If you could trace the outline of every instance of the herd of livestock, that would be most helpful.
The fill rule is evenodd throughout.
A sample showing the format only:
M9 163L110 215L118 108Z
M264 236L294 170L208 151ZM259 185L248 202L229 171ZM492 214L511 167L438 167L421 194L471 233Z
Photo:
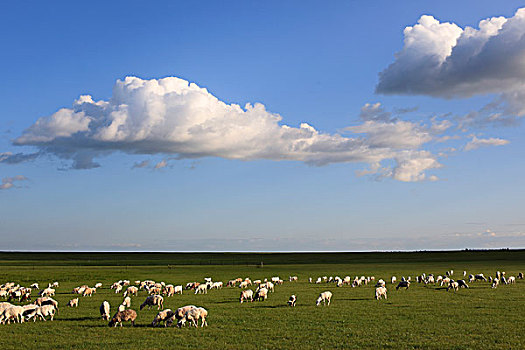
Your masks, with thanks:
M159 311L152 321L151 326L170 326L175 324L180 328L187 323L192 326L207 326L208 310L194 305L187 305L174 310L164 308L164 298L183 293L183 290L197 294L206 294L211 289L222 289L224 284L205 277L203 282L189 282L185 286L168 284L151 280L138 281L121 280L112 284L109 288L116 294L122 293L123 301L118 305L115 313L111 317L111 304L107 301L103 301L99 309L102 320L109 321L110 328L129 321L133 326L137 317L137 312L131 308L131 296L138 296L140 290L148 294L138 309L156 307ZM31 320L53 320L59 308L58 302L53 298L60 282L49 283L47 287L40 289L37 282L25 287L10 281L0 286L0 298L5 298L7 302L0 302L0 324L15 322L20 323ZM450 270L443 275L423 274L419 275L414 279L417 283L438 285L457 292L461 288L469 288L469 283L483 281L491 283L492 288L496 288L501 284L514 284L518 278L523 280L524 276L521 272L516 276L506 276L505 272L497 271L495 275L487 278L482 274L468 275L464 270L462 279L453 280L454 271ZM241 289L239 303L266 300L275 287L284 284L283 280L276 276L269 279L253 281L249 278L238 278L227 281L226 287ZM309 283L322 284L331 284L337 287L349 286L356 287L375 283L375 299L387 298L387 283L382 278L376 281L374 276L355 277L323 276L308 279ZM103 287L101 282L93 286L83 285L73 289L71 293L84 297L91 297L98 289ZM403 288L408 289L413 282L411 277L401 277L399 281L393 275L389 280L396 289ZM330 305L333 293L326 291L319 294L315 305ZM76 297L68 301L68 307L78 307L80 298ZM290 307L296 307L297 295L291 295L287 302ZM297 276L290 276L288 280L291 283L299 281ZM33 302L32 295L38 291L38 296ZM250 288L256 286L255 290Z

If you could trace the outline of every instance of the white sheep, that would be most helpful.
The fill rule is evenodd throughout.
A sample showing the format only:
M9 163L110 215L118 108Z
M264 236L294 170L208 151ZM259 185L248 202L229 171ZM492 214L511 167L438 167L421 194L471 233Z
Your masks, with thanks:
M72 307L78 307L79 298L74 298L76 299L72 299L68 302L67 306Z
M391 280L391 284L395 284L397 280L396 276L392 276Z
M258 289L255 296L255 300L262 301L266 300L268 295L268 291L265 287Z
M49 287L41 291L39 295L42 297L48 296L47 297L56 295L55 294L55 289Z
M208 315L208 311L205 309L201 307L196 307L198 308L193 308L187 311L183 317L179 320L178 325L179 327L183 325L187 320L192 326L193 324L195 327L199 327L198 326L199 319L203 321L201 323L201 327L208 326L206 319Z
M1 314L0 315L0 324L5 324L6 320L8 324L10 323L13 318L14 322L23 323L24 321L23 315L24 309L23 307L19 306L12 306L3 310Z
M512 276L509 276L508 280L507 278L507 283L510 284L515 284L516 282L516 277Z
M38 316L44 321L46 321L45 317L50 316L50 320L53 321L56 311L55 307L52 305L45 305L38 307L36 310L36 316Z
M383 279L379 279L375 286L376 288L379 287L385 287L386 285L385 281Z
M316 301L316 305L319 306L322 301L324 306L326 303L329 307L331 301L332 295L333 294L329 291L327 291L320 293L320 294Z
M195 293L193 294L207 294L207 289L208 289L206 284L202 284L200 285L195 289Z
M459 286L458 282L451 280L448 287L447 286L447 291L451 290L450 289L454 290L454 292L458 291L459 290Z
M289 306L294 307L295 307L297 299L296 295L291 295L287 303Z
M103 301L103 302L100 307L100 313L103 320L109 320L110 318L110 305L108 301Z
M178 286L174 286L174 293L177 294L181 294L182 296L183 292L183 286L181 285L176 285Z
M131 305L131 299L128 295L127 297L125 297L122 303L124 305L129 308Z
M375 289L375 296L376 300L382 299L380 298L383 297L384 297L385 301L387 298L387 288L384 286L380 286Z
M240 296L240 302L242 305L243 301L248 301L252 302L253 300L253 291L250 289L245 290L241 291Z
M495 278L492 283L492 287L493 289L497 288L499 284L499 280L496 278Z

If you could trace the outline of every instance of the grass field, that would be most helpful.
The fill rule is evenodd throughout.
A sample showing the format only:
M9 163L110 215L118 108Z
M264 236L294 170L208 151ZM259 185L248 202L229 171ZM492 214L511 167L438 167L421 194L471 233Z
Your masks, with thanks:
M337 288L334 284L308 284L308 277L329 276L373 276L389 280L391 276L415 276L422 273L442 274L453 268L457 279L464 269L469 273L482 273L493 276L497 270L506 271L508 277L525 270L525 251L470 252L294 254L226 254L80 253L0 253L0 283L11 281L27 286L34 282L44 285L48 282L59 281L56 298L61 306L55 321L4 325L0 325L0 332L3 348L79 349L111 348L128 349L202 348L207 349L230 348L234 349L259 348L281 349L380 348L408 349L413 348L448 349L525 349L525 281L519 279L516 284L491 289L488 282L473 282L470 289L453 293L437 286L412 284L409 290L397 290L388 282L388 300L375 301L373 286ZM122 300L122 294L115 295L108 286L119 279L138 280L150 279L176 284L202 280L207 277L223 281L238 277L257 279L269 278L277 275L286 280L289 275L298 275L299 282L286 282L270 294L267 301L239 304L239 288L227 288L209 291L205 296L188 292L165 299L165 308L173 309L191 303L209 310L208 328L153 328L149 326L157 310L137 310L146 297L144 290L132 299L132 308L138 311L137 326L133 328L127 323L122 329L109 328L106 321L100 319L98 308L103 300L109 300L113 311ZM84 284L93 285L98 282L105 284L92 298L80 297L79 308L65 308L73 287ZM315 307L315 298L325 289L334 292L330 307ZM286 307L286 302L291 294L297 294L297 308Z

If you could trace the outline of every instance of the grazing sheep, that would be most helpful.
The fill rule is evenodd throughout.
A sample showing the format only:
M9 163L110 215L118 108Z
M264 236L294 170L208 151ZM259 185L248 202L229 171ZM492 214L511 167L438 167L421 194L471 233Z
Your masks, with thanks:
M207 294L207 289L208 289L206 284L202 284L200 285L195 289L195 293L193 294Z
M129 286L126 290L123 295L125 297L132 295L137 296L138 294L138 288L135 286Z
M103 320L109 320L110 318L110 305L108 301L103 301L103 302L100 307L100 313Z
M524 279L524 275L523 272L519 272L517 278L520 279Z
M210 289L222 289L223 287L223 282L214 282L213 284L212 282Z
M201 328L208 325L206 319L208 315L208 311L205 309L201 307L196 307L198 308L193 308L188 310L183 317L179 320L178 325L180 328L187 321L189 321L190 325L195 325L193 326L198 327L198 322L200 318L202 320L201 324Z
M295 307L297 299L296 295L291 295L287 303L289 306L294 307Z
M298 277L296 276L289 276L289 281L291 282L298 281Z
M110 321L108 325L110 327L115 327L120 323L121 328L124 321L131 321L131 325L134 326L135 321L137 317L137 314L135 310L130 309L126 309L126 310L117 312Z
M122 303L122 305L124 305L129 308L131 305L131 299L128 295L128 297L125 297Z
M92 297L92 294L97 292L95 288L88 288L90 287L86 288L82 294L83 297L90 296L88 297Z
M38 316L42 319L40 320L46 321L45 317L50 316L50 320L53 321L56 311L55 307L52 305L45 305L38 307L36 310L36 316L34 317Z
M391 284L395 284L397 280L396 276L392 276L391 280Z
M226 286L229 287L235 287L236 283L236 280L230 280L228 281Z
M499 284L499 280L496 278L495 278L492 283L492 287L493 289L497 288Z
M115 293L117 294L121 292L123 288L122 285L118 284L119 285L116 285L114 289L115 289Z
M171 309L167 309L160 311L155 317L153 320L151 325L154 327L158 325L160 325L161 322L165 322L164 323L165 328L168 324L167 321L171 318L173 317L174 313Z
M510 276L507 280L507 284L515 284L516 282L516 278L514 276Z
M125 304L121 304L118 306L118 310L119 312L122 311L126 310L126 306Z
M483 274L481 273L482 274L478 274L474 275L474 281L480 280L487 281L487 280Z
M385 281L383 279L379 279L375 286L376 288L379 287L385 287L386 285Z
M3 310L1 314L0 315L0 324L5 324L6 320L9 325L12 319L15 321L13 322L22 323L24 322L23 311L24 313L24 308L20 306L12 306Z
M72 307L78 307L79 298L74 298L76 299L72 299L68 302L67 306Z
M248 286L249 286L247 281L243 281L239 284L239 288L244 289L244 288L248 288Z
M94 287L97 288L101 288L103 284L101 283L96 283Z
M443 286L445 284L450 284L451 280L452 281L449 277L446 277L442 279L440 283L440 286Z
M44 297L48 296L46 297L54 296L55 294L55 289L49 287L43 290L39 293L39 296Z
M242 305L243 301L248 301L252 302L253 300L253 291L250 289L246 290L241 291L240 296L240 302Z
M170 326L173 324L174 320L176 320L178 321L182 319L188 310L195 308L197 307L193 305L186 305L188 306L184 306L177 309L172 316L172 317L167 320L167 325Z
M332 295L333 294L329 291L327 291L320 293L320 294L316 301L316 306L319 306L322 301L324 306L326 303L329 307L331 301Z
M163 308L163 304L164 298L160 295L151 295L147 297L143 304L140 305L140 310L141 310L146 306L148 306L148 308L152 308L150 307L153 306L157 305L159 310L162 308Z
M58 302L55 300L49 297L39 297L41 298L37 298L34 303L35 304L39 306L47 305L51 305L55 307L58 311Z
M384 286L380 286L375 289L375 296L376 300L382 299L380 298L383 297L384 297L386 301L387 297L387 288Z
M38 283L34 283L33 284L32 283L30 287L32 288L39 289L40 289L39 286L39 284Z
M36 313L38 306L34 304L29 304L21 306L24 308L23 316L25 319L25 321L29 321L32 317L34 322L36 321Z
M400 281L396 287L396 291L397 290L400 288L405 287L407 289L408 289L410 285L410 281Z
M452 280L451 280L448 287L447 288L447 292L451 289L455 291L458 291L459 287L459 286L458 282L456 282Z
M467 283L466 284L465 280L459 280L455 281L457 282L459 287L461 288L465 288L469 289L469 287Z
M258 290L255 295L255 300L259 301L263 300L262 301L266 300L268 295L268 291L265 287L258 289Z
M182 296L183 292L183 286L181 285L176 285L178 286L174 286L174 294L181 294Z

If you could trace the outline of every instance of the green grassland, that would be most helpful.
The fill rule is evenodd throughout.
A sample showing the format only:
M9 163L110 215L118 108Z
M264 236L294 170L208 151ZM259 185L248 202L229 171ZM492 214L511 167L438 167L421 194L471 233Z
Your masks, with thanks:
M4 349L95 349L99 348L142 349L192 348L213 349L229 348L236 349L256 348L281 349L382 348L405 349L417 348L434 349L525 349L525 281L519 279L516 284L491 289L488 282L472 282L470 290L462 289L456 293L437 286L413 283L408 290L397 290L388 282L388 300L375 301L373 285L354 288L347 286L339 288L332 284L310 284L307 277L361 275L389 280L391 276L415 276L421 273L443 274L447 270L454 269L456 278L461 278L463 270L493 276L497 270L506 271L508 277L525 270L525 251L467 251L469 252L280 254L129 253L0 253L0 283L13 281L26 286L38 281L41 286L53 281L61 282L56 298L62 306L54 321L18 324L0 325L0 335ZM165 308L173 309L191 303L209 310L208 328L153 328L149 326L156 313L156 309L138 311L146 296L144 290L132 299L132 309L138 310L137 327L109 328L106 321L100 319L98 308L103 300L109 300L113 312L122 299L122 294L116 294L108 288L112 282L122 279L137 280L151 279L174 284L184 284L191 281L202 281L206 276L222 282L236 277L260 279L278 276L286 280L291 275L298 275L299 282L286 282L270 294L267 301L239 304L239 287L208 291L207 295L195 295L190 291L165 299ZM79 308L66 308L67 301L75 296L70 292L74 287L84 284L93 285L98 282L105 284L93 297L80 297ZM333 291L332 305L315 307L315 300L321 291ZM291 294L297 294L297 308L286 307L286 302Z

